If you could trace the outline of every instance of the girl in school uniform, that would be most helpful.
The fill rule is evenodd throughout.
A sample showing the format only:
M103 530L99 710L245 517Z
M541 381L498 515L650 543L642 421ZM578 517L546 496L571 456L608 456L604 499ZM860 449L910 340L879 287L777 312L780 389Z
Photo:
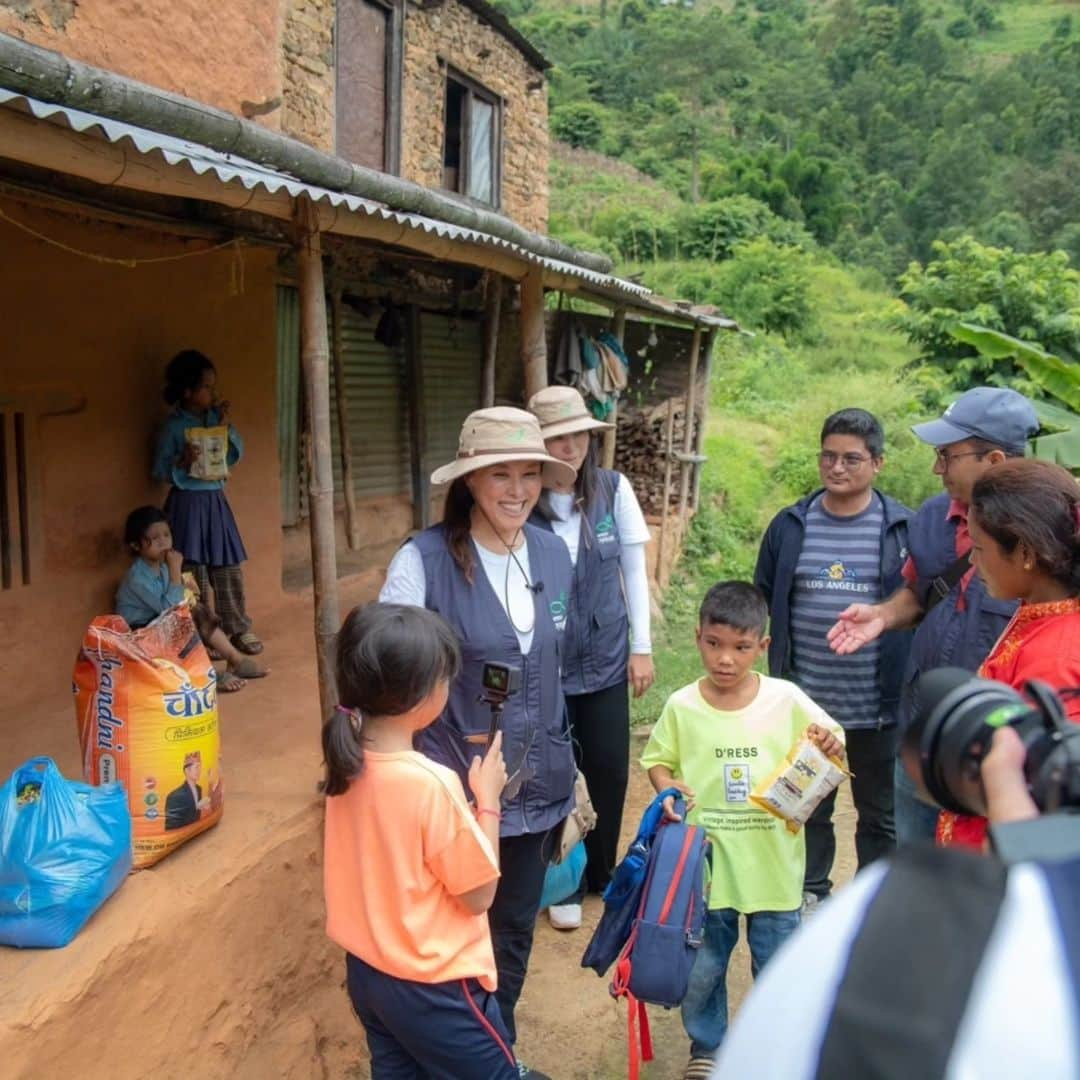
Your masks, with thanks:
M164 399L172 408L159 434L153 468L153 478L172 485L164 505L176 548L184 555L185 569L192 570L204 601L213 593L213 608L227 637L240 652L253 656L263 652L263 644L253 632L248 614L241 565L248 557L224 491L226 479L200 476L210 470L198 466L203 455L201 446L189 437L193 429L227 428L227 446L223 448L224 465L231 470L243 455L243 440L228 419L229 403L216 400L216 370L212 361L198 350L186 350L176 355L167 366Z
M494 898L498 881L499 798L506 780L499 732L483 756L473 755L467 778L474 802L471 806L456 772L413 750L413 739L440 716L460 665L459 647L451 629L438 615L418 607L386 604L354 609L347 618L337 639L336 668L340 704L322 729L326 782L324 882L328 936L346 950L347 993L367 1035L374 1080L417 1076L440 1080L512 1080L519 1075L494 995L497 976L486 912Z

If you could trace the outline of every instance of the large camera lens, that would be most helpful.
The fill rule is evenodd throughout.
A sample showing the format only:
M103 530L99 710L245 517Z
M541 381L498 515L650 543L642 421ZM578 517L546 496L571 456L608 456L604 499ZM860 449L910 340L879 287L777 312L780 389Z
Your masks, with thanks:
M981 762L989 750L994 731L1007 723L1015 727L1026 743L1042 728L1036 710L1016 691L1001 683L972 677L970 672L956 668L938 668L923 674L915 684L911 705L912 721L904 736L903 754L908 762L915 756L926 789L938 805L953 812L984 815L986 810L980 777ZM1034 723L1023 723L1029 716Z

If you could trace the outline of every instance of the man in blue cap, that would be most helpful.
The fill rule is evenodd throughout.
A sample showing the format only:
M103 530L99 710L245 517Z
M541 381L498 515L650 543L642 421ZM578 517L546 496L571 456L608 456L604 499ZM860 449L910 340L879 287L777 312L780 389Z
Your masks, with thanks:
M936 448L934 468L946 491L925 501L908 525L909 556L902 572L906 584L888 599L876 604L853 604L843 611L827 636L831 647L841 656L855 651L887 631L918 625L905 671L900 716L901 729L908 722L912 687L921 672L944 665L976 671L1015 612L1016 602L993 600L970 565L971 542L967 526L968 506L974 484L991 466L1010 457L1024 457L1027 439L1036 433L1040 424L1029 400L1014 390L981 386L963 394L939 419L912 427L916 436ZM917 800L912 783L900 763L896 763L895 824L898 844L934 837L938 810Z

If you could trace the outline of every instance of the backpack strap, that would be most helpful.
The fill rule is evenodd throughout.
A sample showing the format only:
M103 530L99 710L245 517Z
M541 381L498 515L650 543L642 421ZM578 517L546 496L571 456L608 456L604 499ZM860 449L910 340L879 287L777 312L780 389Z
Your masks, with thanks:
M942 574L931 581L928 590L924 618L939 603L946 598L955 586L959 583L970 568L970 558L971 554L970 550L949 565Z

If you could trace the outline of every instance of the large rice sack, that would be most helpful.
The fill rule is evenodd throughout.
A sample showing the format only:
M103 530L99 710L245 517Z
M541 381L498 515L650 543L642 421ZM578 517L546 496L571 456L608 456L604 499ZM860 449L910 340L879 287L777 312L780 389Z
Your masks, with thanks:
M133 825L133 864L136 869L148 867L194 836L217 823L223 810L215 670L197 633L189 609L182 604L167 611L147 627L132 632L121 617L113 615L96 618L87 628L74 670L75 707L86 781L95 785L119 781L126 791Z

